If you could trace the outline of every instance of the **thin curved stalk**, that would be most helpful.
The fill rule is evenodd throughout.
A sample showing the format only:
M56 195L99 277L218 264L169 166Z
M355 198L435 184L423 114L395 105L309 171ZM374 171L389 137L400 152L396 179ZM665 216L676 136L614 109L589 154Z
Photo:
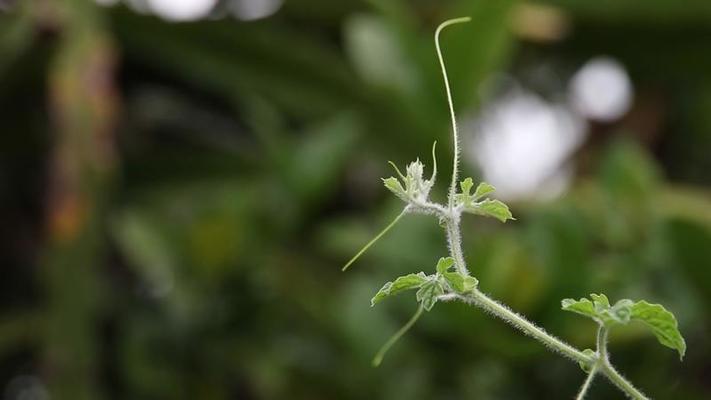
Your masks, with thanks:
M448 199L450 212L454 206L454 199L458 175L459 155L460 155L459 144L459 140L457 126L450 86L440 46L439 37L442 30L447 27L454 24L469 22L471 21L471 17L463 17L448 20L439 25L435 33L435 44L438 58L443 76L449 108L452 126L454 151L452 177Z
M394 226L395 226L403 216L407 213L407 209L404 209L398 216L377 235L372 239L356 254L346 263L342 269L342 271L346 271L356 260L376 242L386 233Z
M423 305L420 304L416 312L405 325L392 336L390 338L381 348L375 356L372 362L372 366L376 367L380 365L384 356L391 347L409 330L420 317L424 309Z
M602 324L601 324L598 330L597 339L598 364L601 371L609 380L631 398L637 400L647 400L648 398L617 371L610 363L607 348L609 329Z
M579 392L577 396L576 395L576 400L584 400L585 397L591 386L593 380L597 372L598 367L594 366L590 371Z

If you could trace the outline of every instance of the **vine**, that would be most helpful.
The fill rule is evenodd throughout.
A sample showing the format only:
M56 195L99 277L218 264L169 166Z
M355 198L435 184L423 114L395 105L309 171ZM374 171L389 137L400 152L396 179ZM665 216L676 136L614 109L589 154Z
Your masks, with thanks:
M430 311L439 301L461 301L479 308L502 320L543 344L549 349L579 364L587 376L576 398L584 399L596 375L603 375L630 398L640 400L649 399L612 366L607 349L607 339L610 330L616 326L638 321L646 325L663 345L678 351L681 360L684 356L686 344L678 329L678 325L674 315L658 304L651 304L643 300L635 302L624 298L612 305L604 294L592 294L590 299L563 299L562 310L577 313L592 319L598 324L597 349L579 350L550 334L527 319L479 290L478 280L469 272L461 245L461 218L464 213L496 218L502 222L514 219L507 205L498 200L487 198L496 188L484 182L478 184L473 193L474 183L470 177L458 183L459 165L459 138L449 82L439 42L440 33L448 26L471 21L466 17L444 21L435 31L435 46L443 77L451 119L454 152L451 182L446 206L429 200L429 193L435 183L437 173L436 142L432 149L433 173L429 179L424 178L424 165L419 159L407 165L405 175L391 162L397 176L383 179L384 186L405 203L403 210L391 223L369 242L343 267L344 272L369 248L407 214L423 214L437 217L446 234L449 255L439 259L432 274L422 272L405 275L385 284L370 301L372 306L391 296L405 291L416 290L417 310L408 322L384 344L373 360L375 366L380 364L385 354L416 322L425 311Z

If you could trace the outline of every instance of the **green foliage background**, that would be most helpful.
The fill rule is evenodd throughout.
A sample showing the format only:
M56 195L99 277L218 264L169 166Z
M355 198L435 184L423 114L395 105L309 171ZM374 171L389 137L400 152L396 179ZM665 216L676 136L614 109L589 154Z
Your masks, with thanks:
M567 72L598 53L613 55L627 67L637 90L631 118L599 127L573 159L580 167L571 190L556 201L512 203L513 223L470 219L464 223L464 249L481 288L581 348L593 346L595 324L560 311L560 300L604 291L612 298L641 298L663 304L677 316L689 349L683 362L640 326L622 327L611 336L614 363L645 392L658 399L702 399L711 397L711 320L711 117L711 8L706 1L486 1L288 1L275 16L251 23L228 18L175 25L119 7L99 8L84 0L51 2L20 1L0 15L0 200L2 272L0 280L0 391L14 400L19 377L35 376L54 399L570 399L585 376L581 370L500 322L462 304L440 304L420 321L377 370L369 362L380 345L412 314L416 303L405 295L371 310L369 300L385 281L409 272L429 270L446 251L439 226L426 217L407 217L345 275L339 268L367 240L399 212L400 203L382 188L380 177L389 175L386 159L402 165L418 156L426 160L433 140L440 141L441 177L447 176L448 115L432 39L433 27L446 18L470 14L474 20L443 39L457 108L472 111L481 100L476 89L496 70L520 75L538 65L552 64ZM570 26L561 40L535 40L527 30L549 22L520 19L522 8L551 6ZM619 398L620 394L601 378L592 390L591 398ZM433 196L444 198L446 189L442 178ZM463 173L478 176L472 164Z

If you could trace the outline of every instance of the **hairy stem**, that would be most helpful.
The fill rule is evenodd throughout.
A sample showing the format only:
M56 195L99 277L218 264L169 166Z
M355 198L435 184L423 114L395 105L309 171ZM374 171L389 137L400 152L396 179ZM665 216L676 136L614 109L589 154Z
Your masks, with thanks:
M597 338L598 364L601 371L607 378L630 398L636 400L647 400L648 398L640 391L636 388L613 367L609 360L609 357L607 349L607 341L609 330L602 323L598 330Z
M603 324L600 324L598 331L596 340L598 356L602 362L607 362L608 360L607 344L608 330Z
M596 360L559 339L551 335L528 320L524 317L516 313L500 303L492 299L477 289L475 289L467 295L462 297L463 300L476 305L495 316L501 319L547 346L550 349L578 362L591 363Z
M625 378L608 362L604 362L601 367L601 372L614 384L623 392L630 398L636 400L650 400L644 394L635 387Z
M573 360L587 364L592 364L615 385L628 396L635 400L648 400L648 398L619 373L609 362L606 345L608 331L603 325L598 332L598 353L597 357L591 357L543 330L522 316L476 289L465 295L456 295L464 302L473 304L506 322L542 343L553 351L561 354ZM450 250L454 249L451 256L457 260L456 251L462 258L461 241L461 236L459 228L459 218L447 220L447 237Z
M366 251L386 233L394 226L399 222L399 220L408 212L406 207L398 216L394 218L392 222L388 225L377 235L372 239L355 255L348 261L342 269L342 271L345 271Z
M454 258L456 271L464 275L470 275L466 264L461 246L461 236L458 219L458 216L452 216L450 220L447 220L446 225L445 224L448 243L451 255ZM458 220L453 220L455 218Z
M458 177L458 168L460 151L459 148L459 141L456 120L450 86L440 46L439 37L442 30L450 25L472 21L470 17L462 17L448 20L439 25L435 33L435 45L444 81L449 108L452 126L454 151L453 160L452 178L450 188L448 201L450 212L454 206L454 200L456 189L456 185Z
M597 372L598 367L594 366L590 371L579 392L577 396L576 395L576 400L584 400L585 396L587 393Z
M416 312L406 324L392 336L390 338L381 348L375 356L371 364L376 367L380 365L385 354L414 324L418 320L422 313L424 308L422 304L420 304Z

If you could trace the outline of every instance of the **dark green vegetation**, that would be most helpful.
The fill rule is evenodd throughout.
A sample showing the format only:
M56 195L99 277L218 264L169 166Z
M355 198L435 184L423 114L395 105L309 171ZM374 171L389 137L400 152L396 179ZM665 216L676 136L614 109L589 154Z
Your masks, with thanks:
M600 53L614 56L626 66L635 86L635 104L627 116L614 124L592 124L592 135L572 158L579 170L567 195L551 202L508 202L518 221L504 224L480 218L464 221L464 250L483 290L580 348L594 348L594 322L560 311L560 299L604 292L612 299L646 299L675 312L688 347L683 363L638 324L616 327L609 346L617 368L654 398L701 399L710 397L711 211L711 27L711 10L705 1L545 2L556 7L570 29L559 40L541 39L530 30L553 21L531 23L519 2L290 1L274 16L260 22L217 21L174 25L121 8L98 9L81 0L18 3L14 10L0 14L0 198L2 273L0 280L0 390L5 395L34 375L58 399L306 399L571 398L585 373L500 322L461 304L438 303L436 313L426 313L376 371L369 362L379 347L413 312L412 298L394 298L371 310L369 300L385 281L409 272L430 269L446 250L439 227L426 217L405 218L367 253L347 276L339 271L345 260L400 211L401 204L383 189L378 178L391 175L386 159L402 165L416 155L428 155L433 141L449 150L448 111L431 37L434 25L450 16L471 15L474 21L442 39L456 104L463 117L482 101L475 89L494 71L507 70L525 82L538 65L553 65L562 86L579 64ZM600 378L591 389L590 398L617 398L617 390ZM438 151L441 177L449 175L450 151ZM439 185L430 196L444 200L447 185ZM478 174L472 164L463 164L463 175Z

